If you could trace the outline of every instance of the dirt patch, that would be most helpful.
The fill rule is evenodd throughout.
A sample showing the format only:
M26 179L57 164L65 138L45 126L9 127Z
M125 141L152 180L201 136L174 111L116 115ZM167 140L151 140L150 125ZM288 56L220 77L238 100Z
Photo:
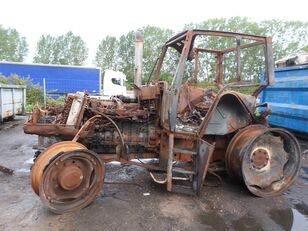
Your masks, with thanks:
M187 224L194 222L195 218L198 214L196 210L196 212L192 212L197 206L195 201L190 197L186 196L174 195L163 198L162 199L159 203L160 211L161 211L163 216L174 218L181 218L182 221Z

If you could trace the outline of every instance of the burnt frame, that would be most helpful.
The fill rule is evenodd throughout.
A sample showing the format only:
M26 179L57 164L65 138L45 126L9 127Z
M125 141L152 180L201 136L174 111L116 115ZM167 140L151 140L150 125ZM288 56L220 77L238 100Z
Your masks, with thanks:
M238 33L207 30L187 30L174 36L164 44L154 76L154 83L158 83L159 79L160 73L168 48L173 48L179 52L180 56L173 80L167 91L168 96L171 100L168 111L169 123L169 129L173 132L175 132L176 121L179 98L179 94L183 79L187 60L192 60L194 52L197 54L199 52L205 52L218 55L216 59L218 69L216 79L216 84L221 94L227 87L254 87L258 88L251 94L255 97L257 97L259 93L269 85L274 85L274 66L272 46L272 38L270 37ZM252 47L262 45L264 46L265 70L265 83L251 84L241 83L240 63L240 50ZM201 48L194 48L194 42L197 36L206 36L225 37L234 38L236 41L236 46L230 47L220 50ZM237 82L234 82L226 84L223 83L222 72L223 55L235 51L237 55L236 61L237 65ZM241 39L251 40L253 42L242 44L240 43Z

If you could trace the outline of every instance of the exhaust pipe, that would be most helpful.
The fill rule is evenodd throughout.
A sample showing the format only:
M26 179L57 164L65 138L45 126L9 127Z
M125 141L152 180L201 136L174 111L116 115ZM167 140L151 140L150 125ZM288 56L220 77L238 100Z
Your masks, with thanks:
M140 32L136 32L135 37L135 70L134 83L137 87L141 87L142 79L142 69L143 51L143 44L144 42L142 34Z

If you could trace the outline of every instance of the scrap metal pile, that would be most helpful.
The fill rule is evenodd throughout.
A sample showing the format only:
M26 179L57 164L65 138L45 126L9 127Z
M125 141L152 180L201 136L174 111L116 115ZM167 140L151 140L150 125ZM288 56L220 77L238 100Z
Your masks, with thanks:
M218 170L225 170L231 175L244 182L249 191L255 195L263 197L279 195L292 184L300 168L301 152L296 138L286 130L278 128L269 128L266 121L269 109L264 105L257 105L257 96L273 79L273 62L270 38L236 33L199 30L187 30L168 40L163 48L152 82L145 86L140 86L140 76L135 78L134 97L115 96L107 100L81 93L72 94L67 97L64 108L35 109L30 119L24 125L24 133L40 135L37 155L31 171L31 182L34 190L48 208L57 213L69 212L84 207L93 201L103 184L104 178L104 163L112 161L136 165L146 168L155 182L166 185L167 191L196 195L200 194L207 172ZM198 57L198 52L207 52L215 55L217 62L217 77L216 81L217 91L195 86L183 80L186 62ZM265 82L251 85L240 81L240 64L241 50L255 46L263 46L265 53ZM194 47L194 40L199 36L230 37L235 39L236 45L222 50ZM177 70L174 75L172 85L159 79L167 51L174 48L179 54ZM223 82L223 56L231 52L236 52L238 81L232 84ZM244 94L227 89L231 87L251 87L257 88L252 94ZM142 159L153 159L149 162ZM241 39L246 42L240 44Z

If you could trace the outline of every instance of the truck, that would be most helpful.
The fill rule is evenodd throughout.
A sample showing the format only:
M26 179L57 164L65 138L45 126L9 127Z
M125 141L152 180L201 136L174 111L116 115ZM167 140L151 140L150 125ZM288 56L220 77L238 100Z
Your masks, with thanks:
M103 96L110 97L114 95L121 95L126 96L127 94L127 90L125 84L126 79L126 75L123 72L111 70L112 69L108 69L104 71L103 84Z
M255 196L264 197L277 196L289 188L299 172L301 160L301 151L297 139L288 131L282 128L272 128L268 126L267 118L269 109L266 104L257 104L257 97L268 86L274 83L274 66L271 37L260 36L231 32L193 29L181 32L168 40L163 46L151 80L146 85L142 85L141 57L136 57L136 66L134 82L134 97L115 96L108 100L92 98L85 93L80 93L68 96L63 110L59 112L37 110L32 112L32 116L24 125L24 132L48 139L36 154L34 163L31 170L31 184L34 191L51 211L58 213L70 212L85 207L94 200L104 184L105 164L112 161L139 166L148 170L151 177L156 183L165 185L167 191L199 196L207 175L223 171L236 178ZM248 55L252 59L261 61L254 67L246 69L245 59ZM137 35L136 40L136 54L141 54L143 40ZM244 75L243 70L258 71L253 79L250 74ZM264 70L265 80L260 80ZM167 75L171 82L164 80Z
M74 93L78 91L87 91L89 94L94 95L101 94L102 85L101 76L101 69L96 67L71 66L65 65L39 64L31 64L12 62L0 62L0 74L8 77L15 74L19 76L19 77L28 78L28 77L32 80L33 84L38 84L45 89L46 96L54 97L65 96L70 93Z
M29 64L13 62L0 62L0 74L8 77L15 74L20 77L27 78L29 77L32 80L33 84L37 84L44 88L47 97L51 97L55 98L80 91L86 91L91 95L95 95L107 98L111 97L113 95L126 95L126 89L125 85L126 77L123 72L106 69L102 72L100 68L96 67L73 66L63 65L39 64Z

